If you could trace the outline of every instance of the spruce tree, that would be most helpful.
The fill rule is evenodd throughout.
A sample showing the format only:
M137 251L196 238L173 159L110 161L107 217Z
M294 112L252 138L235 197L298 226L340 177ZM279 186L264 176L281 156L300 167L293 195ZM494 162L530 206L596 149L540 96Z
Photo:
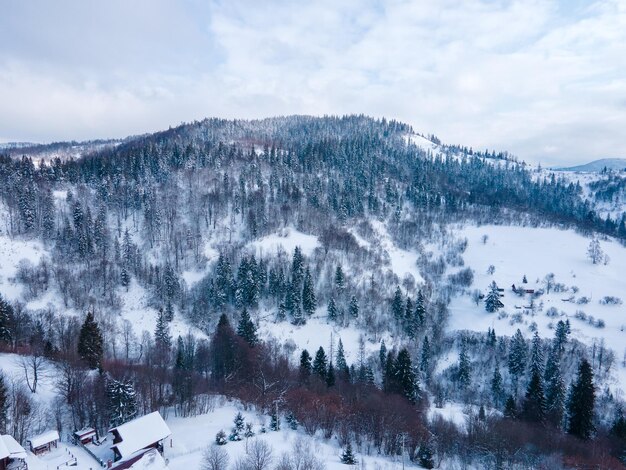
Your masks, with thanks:
M540 338L537 331L535 331L532 341L531 345L530 360L530 371L532 375L535 371L540 378L544 374L544 357Z
M504 306L500 299L500 294L498 290L498 286L496 284L494 280L489 287L489 291L485 299L485 307L486 311L492 313L497 311Z
M503 380L499 368L500 367L496 364L493 375L491 381L491 391L494 405L497 409L500 405L504 391L503 386Z
M301 354L300 358L299 373L301 381L306 381L311 374L312 370L312 360L310 355L308 351L304 349Z
M505 418L512 419L517 419L517 407L515 399L513 395L509 395L505 403L504 416Z
M515 334L511 341L508 362L509 371L515 382L516 383L526 370L526 364L528 352L526 342L519 328Z
M415 334L417 334L418 329L423 326L426 318L426 313L425 300L423 294L419 290L416 302L413 318Z
M470 385L471 379L471 367L467 352L465 341L462 341L459 355L458 374L457 379L460 387L463 391Z
M546 405L542 379L541 376L537 370L532 372L531 380L528 385L524 401L522 405L521 418L528 422L541 423L545 421Z
M354 318L358 318L359 314L359 308L357 300L355 296L352 296L349 305L349 309L348 309L350 317Z
M387 350L384 339L380 342L379 356L381 368L384 367L387 356Z
M583 359L580 363L576 380L572 385L569 394L567 404L567 409L568 421L567 432L572 435L584 440L590 439L594 431L593 419L594 415L595 397L595 391L593 381L593 374L591 366L587 360Z
M417 457L418 457L418 461L421 467L428 469L433 469L435 466L434 456L433 451L429 443L425 443L420 446Z
M326 380L327 368L327 357L323 347L320 346L316 354L312 367L312 372L317 375L323 380Z
M337 321L338 317L338 312L337 307L335 301L333 297L331 297L328 304L327 311L327 319L333 322Z
M121 381L109 379L106 386L109 409L110 427L115 427L120 425L135 418L137 414L137 402L136 393L133 385L131 381Z
M395 362L394 371L395 380L399 388L398 392L413 403L417 400L419 389L418 380L413 368L409 352L405 347L398 354Z
M397 321L402 322L403 318L404 310L404 303L402 293L399 286L398 286L394 294L391 306L392 314Z
M348 440L348 442L345 449L342 454L341 459L341 463L348 465L356 465L356 458L353 452L352 447L350 442Z
M171 347L172 342L172 338L170 332L169 325L164 311L161 307L158 312L157 317L157 321L154 334L155 344L160 351L168 351Z
M9 342L11 339L11 324L13 319L14 313L13 308L10 303L3 298L0 293L0 342Z
M259 341L257 335L257 329L252 320L246 308L244 307L238 326L237 330L237 334L242 338L252 347L256 346Z
M278 413L278 407L276 403L274 403L271 409L270 416L270 430L275 431L279 431L280 429L280 419Z
M345 287L345 276L342 269L341 265L338 265L335 271L334 281L336 288L340 291L342 291Z
M244 436L245 422L241 412L238 412L233 421L234 425L229 436L229 441L239 441L243 440Z
M345 356L343 344L340 338L339 339L336 356L336 365L339 375L342 380L347 380L349 377L349 370Z
M0 433L3 434L7 433L7 415L9 408L10 403L9 398L9 394L4 374L0 371Z
M544 380L546 391L546 414L548 422L557 427L561 427L563 420L564 412L566 401L566 391L560 368L560 355L558 345L555 344L551 349L546 365L544 375Z
M326 383L328 387L331 387L335 385L335 381L336 381L335 377L335 373L334 369L333 362L331 361L328 368L326 376Z
M78 340L78 353L82 360L92 369L96 369L101 367L103 355L103 337L100 329L96 321L95 321L93 312L89 311L81 328Z
M427 335L423 341L421 354L420 365L420 370L424 379L428 380L430 373L430 362L431 356L430 343Z
M235 334L226 315L222 314L219 320L211 342L212 376L214 380L219 381L223 380L235 371L237 363L237 354Z
M314 290L313 281L310 272L309 268L307 266L306 271L304 278L304 284L302 294L302 308L304 313L310 317L315 313L317 302Z

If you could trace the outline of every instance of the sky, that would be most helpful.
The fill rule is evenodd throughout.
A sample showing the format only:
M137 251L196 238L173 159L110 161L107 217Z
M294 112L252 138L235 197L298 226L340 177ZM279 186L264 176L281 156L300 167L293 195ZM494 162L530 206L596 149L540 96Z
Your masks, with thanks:
M626 156L626 0L517 0L421 0L221 1L179 0L2 0L0 18L0 141L43 142L118 137L159 130L205 117L254 118L292 114L319 115L361 113L377 117L394 118L411 124L417 133L437 135L443 142L508 151L526 161L551 165L579 163L596 159Z

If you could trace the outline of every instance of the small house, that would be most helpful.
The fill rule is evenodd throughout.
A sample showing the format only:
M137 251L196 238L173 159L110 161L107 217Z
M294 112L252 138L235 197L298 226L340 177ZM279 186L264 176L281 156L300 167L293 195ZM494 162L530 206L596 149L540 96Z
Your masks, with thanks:
M0 438L0 470L5 470L9 469L14 470L27 470L28 468L26 461L26 457L27 457L25 449L10 435L2 435Z
M30 450L36 455L38 455L49 452L52 450L57 448L60 437L58 431L54 430L50 430L36 436L32 437L28 440L30 446Z
M89 427L74 432L73 437L76 444L82 445L86 445L92 443L98 439L97 433L95 429Z
M110 430L113 436L113 444L111 447L114 453L115 461L126 460L150 449L157 449L162 455L163 451L163 440L171 435L171 431L163 419L158 411L157 411L130 421Z

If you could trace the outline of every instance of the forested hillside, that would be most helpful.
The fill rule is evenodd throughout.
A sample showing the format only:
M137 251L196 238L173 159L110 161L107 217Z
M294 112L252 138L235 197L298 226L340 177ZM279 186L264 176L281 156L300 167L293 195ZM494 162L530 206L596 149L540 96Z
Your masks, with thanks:
M594 265L619 266L624 248L626 217L618 211L601 211L595 203L621 189L618 177L594 186L595 199L575 179L525 165L505 152L444 145L434 136L419 136L409 125L364 116L326 117L290 116L255 121L208 119L140 137L78 145L80 156L54 154L60 143L43 156L41 147L12 149L0 157L0 339L5 350L31 358L23 369L36 377L39 357L59 369L57 421L67 430L93 426L105 430L119 420L158 409L184 417L207 413L211 395L231 396L267 416L273 432L284 424L309 434L337 441L363 455L404 456L427 469L442 463L474 465L476 468L570 468L582 463L618 469L626 447L626 425L621 413L620 319L607 321L613 336L598 344L572 333L577 319L600 331L598 317L580 319L580 308L548 309L566 296L568 305L578 303L585 285L565 285L562 276L579 269L578 279L607 284L579 275L586 265L558 265L560 278L549 276L558 246L532 263L505 256L516 249L517 229L542 230L542 244L561 235L586 246L583 236L610 247L613 261L589 249ZM487 261L478 254L478 232L512 226L510 244ZM51 418L16 413L17 401L7 397L4 425L36 430ZM467 423L446 415L451 405L464 409ZM601 294L622 315L617 291ZM496 318L508 324L506 335L496 336Z

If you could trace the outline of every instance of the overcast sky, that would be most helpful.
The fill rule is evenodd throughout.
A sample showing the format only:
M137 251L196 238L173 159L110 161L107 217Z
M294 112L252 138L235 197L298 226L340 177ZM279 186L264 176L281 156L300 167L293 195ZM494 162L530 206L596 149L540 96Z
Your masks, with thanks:
M6 0L0 15L0 141L46 141L116 137L157 130L207 116L254 118L295 113L312 115L358 113L401 120L412 124L417 132L437 134L444 142L509 151L528 161L559 164L609 157L626 157L626 1L534 0L515 1L481 0L382 1L370 0L287 1L47 0Z

